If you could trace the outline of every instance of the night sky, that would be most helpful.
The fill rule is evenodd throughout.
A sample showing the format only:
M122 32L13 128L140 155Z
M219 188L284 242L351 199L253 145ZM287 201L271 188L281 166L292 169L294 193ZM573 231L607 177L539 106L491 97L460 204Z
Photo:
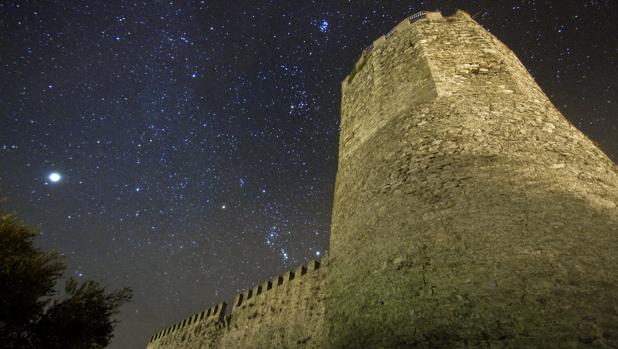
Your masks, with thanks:
M123 307L112 348L141 348L155 331L218 302L231 300L237 292L328 252L330 214L337 161L340 83L351 70L362 49L410 14L423 10L441 9L445 14L462 7L516 52L558 109L614 159L618 159L617 105L618 2L614 0L529 1L236 1L167 2L63 1L0 1L0 197L7 199L0 206L3 211L16 211L28 224L40 226L39 247L60 250L68 262L67 274L78 278L101 280L108 288L132 287L135 293L133 303Z

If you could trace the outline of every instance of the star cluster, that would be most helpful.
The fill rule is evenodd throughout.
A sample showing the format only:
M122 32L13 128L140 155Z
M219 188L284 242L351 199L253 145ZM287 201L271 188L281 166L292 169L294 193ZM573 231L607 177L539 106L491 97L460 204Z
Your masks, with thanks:
M616 107L618 4L612 0L559 1L337 1L166 1L138 2L110 1L2 1L0 5L0 195L6 198L1 209L17 211L24 220L41 228L40 247L58 249L67 259L69 275L103 281L110 288L129 286L135 290L134 301L123 308L112 348L140 348L154 331L214 303L230 299L238 292L309 259L327 254L332 199L337 161L340 83L353 66L362 49L407 16L421 10L439 9L447 13L463 8L514 50L555 104L571 122L597 142L614 159L618 158Z

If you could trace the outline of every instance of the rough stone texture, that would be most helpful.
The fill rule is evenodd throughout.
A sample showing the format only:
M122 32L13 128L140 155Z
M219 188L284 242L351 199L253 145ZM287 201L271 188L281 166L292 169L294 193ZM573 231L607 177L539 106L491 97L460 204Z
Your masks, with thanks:
M224 329L225 325L224 317L227 304L221 303L192 316L159 332L152 336L147 346L147 349L174 348L215 348Z
M393 32L376 40L343 83L341 131L328 268L311 264L281 278L276 278L236 297L232 314L226 317L221 305L154 335L147 348L618 348L618 170L615 164L557 111L513 53L467 15L461 12L445 19L438 13L428 13L400 23Z
M412 24L404 20L390 36L378 39L343 83L339 168L337 173L332 223L326 313L328 348L618 348L618 172L615 164L557 111L513 53L463 12L445 19L435 12Z
M320 262L313 261L292 271L261 284L235 297L231 315L225 316L225 307L222 312L219 304L217 312L212 311L214 307L171 327L173 330L165 330L153 335L147 347L148 349L205 348L323 348L324 328L324 277L327 270L327 257Z

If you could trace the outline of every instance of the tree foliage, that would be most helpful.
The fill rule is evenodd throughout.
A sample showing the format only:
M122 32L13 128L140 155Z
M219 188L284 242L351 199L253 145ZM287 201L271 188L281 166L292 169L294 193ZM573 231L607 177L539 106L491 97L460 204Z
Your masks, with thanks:
M0 347L14 348L79 349L103 348L110 342L116 322L112 317L121 305L130 300L132 291L127 288L109 292L99 283L94 281L88 281L81 283L70 277L65 284L63 297L58 298L55 287L62 277L65 265L61 256L55 252L47 252L35 247L34 243L37 233L31 228L16 219L14 215L0 213Z

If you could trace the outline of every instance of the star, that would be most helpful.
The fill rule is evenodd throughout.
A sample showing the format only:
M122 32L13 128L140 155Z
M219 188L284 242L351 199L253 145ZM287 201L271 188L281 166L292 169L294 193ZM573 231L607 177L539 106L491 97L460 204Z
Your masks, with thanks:
M49 174L48 178L52 183L56 183L60 181L61 181L62 177L58 172L53 172Z

